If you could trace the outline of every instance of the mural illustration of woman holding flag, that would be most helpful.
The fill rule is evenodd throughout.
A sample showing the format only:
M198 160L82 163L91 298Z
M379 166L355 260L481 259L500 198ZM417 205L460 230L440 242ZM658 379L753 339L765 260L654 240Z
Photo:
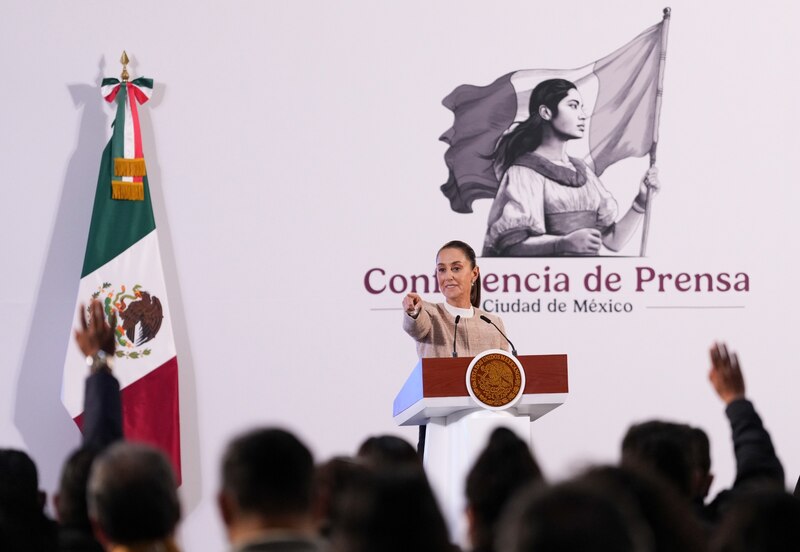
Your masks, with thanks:
M540 82L532 91L529 103L529 117L515 126L498 141L492 158L501 184L490 210L483 256L535 256L598 255L601 245L613 251L621 249L629 240L639 226L645 210L648 189L653 193L659 189L657 167L650 167L642 179L638 193L629 209L619 219L617 202L590 168L582 161L567 155L567 142L584 137L588 120L581 97L574 82L556 77Z
M472 202L483 198L492 199L484 245L483 256L535 256L600 255L603 246L609 251L620 251L641 226L639 256L645 256L651 216L651 199L659 188L656 160L668 32L671 10L665 7L662 20L610 54L577 69L525 69L506 73L487 86L459 85L441 101L454 114L453 125L439 138L449 146L444 156L449 178L440 188L455 213L473 213ZM649 155L650 164L630 208L623 211L598 178L607 168L620 161ZM567 144L571 141L574 157L567 155Z

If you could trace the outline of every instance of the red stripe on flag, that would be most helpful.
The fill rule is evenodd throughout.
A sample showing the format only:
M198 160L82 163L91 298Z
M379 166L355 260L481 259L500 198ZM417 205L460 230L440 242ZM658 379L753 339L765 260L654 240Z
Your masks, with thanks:
M179 485L181 481L181 466L179 410L178 371L177 357L174 357L158 368L121 390L121 395L124 435L127 440L147 443L164 451L169 457L174 469ZM83 413L73 420L82 428Z
M139 159L143 158L143 151L137 104L137 95L138 89L130 83L127 84L128 98L130 104L134 135L134 158ZM141 182L143 178L139 176L133 178L134 182Z
M164 364L122 390L123 429L126 439L151 444L161 449L170 457L179 483L181 482L181 467L180 444L178 374L177 357L174 357Z

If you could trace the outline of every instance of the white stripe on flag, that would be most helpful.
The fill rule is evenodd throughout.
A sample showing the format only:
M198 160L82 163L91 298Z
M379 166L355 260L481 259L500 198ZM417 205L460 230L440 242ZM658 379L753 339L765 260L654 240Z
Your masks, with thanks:
M94 292L99 291L106 282L112 285L105 290L122 291L120 286L125 285L128 294L136 284L142 285L142 289L160 300L163 313L162 324L156 337L141 347L124 349L128 352L149 349L151 354L134 359L126 358L115 358L114 373L123 388L136 381L176 356L176 352L156 230L154 230L120 255L81 280L78 295L78 304L88 305ZM83 411L84 382L88 372L84 356L71 338L65 361L62 391L62 401L73 419ZM97 298L102 301L109 297L106 291ZM74 329L78 327L76 317Z
M133 159L135 156L134 129L132 114L130 105L131 95L126 96L125 107L124 144L124 158L129 159ZM133 181L132 176L128 179L122 179L124 180Z

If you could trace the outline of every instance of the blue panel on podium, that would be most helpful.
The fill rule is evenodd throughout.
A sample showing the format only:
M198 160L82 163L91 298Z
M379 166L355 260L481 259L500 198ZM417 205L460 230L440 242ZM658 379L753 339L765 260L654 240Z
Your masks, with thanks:
M402 388L396 397L393 404L393 416L396 416L423 398L422 360L420 360L415 367Z

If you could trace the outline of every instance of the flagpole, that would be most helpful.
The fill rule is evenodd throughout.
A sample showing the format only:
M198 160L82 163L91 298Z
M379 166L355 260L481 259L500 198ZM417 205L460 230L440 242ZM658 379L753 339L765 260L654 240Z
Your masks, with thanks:
M654 118L653 141L649 154L650 158L650 167L654 166L656 162L660 116L663 92L663 83L666 61L666 53L667 49L669 25L671 16L671 8L667 7L663 11L663 19L661 41L661 46L658 81ZM646 256L647 238L648 240L652 195L648 186L646 196L646 200L643 225L642 238L640 250L640 256Z

